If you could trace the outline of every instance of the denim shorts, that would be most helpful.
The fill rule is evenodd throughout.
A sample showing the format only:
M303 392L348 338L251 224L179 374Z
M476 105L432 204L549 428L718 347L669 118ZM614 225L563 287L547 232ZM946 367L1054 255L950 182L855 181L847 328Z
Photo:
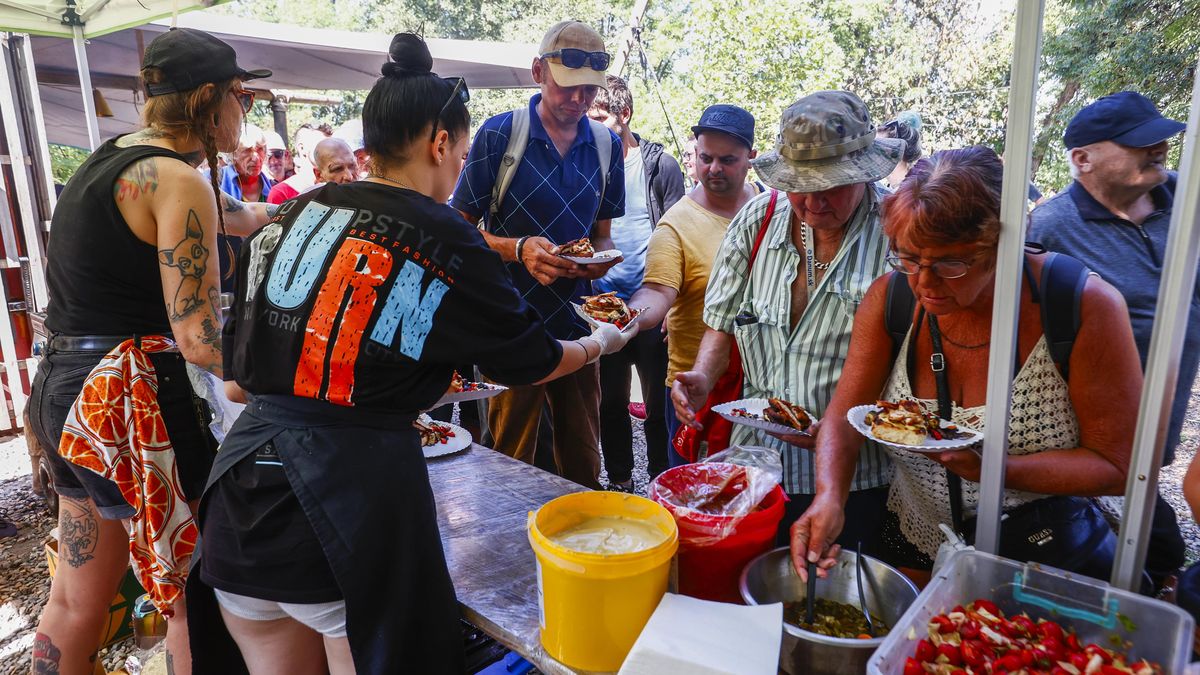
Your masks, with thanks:
M77 500L92 499L102 517L110 519L130 518L135 512L114 483L89 470L75 465L60 457L57 451L67 415L79 394L88 375L104 355L98 352L71 352L50 350L41 361L31 388L29 417L31 425L49 463L56 490L62 496ZM193 394L183 356L177 353L157 353L149 355L158 379L158 401L176 457L178 472L185 499L190 501L201 497L218 446L207 428L208 405Z

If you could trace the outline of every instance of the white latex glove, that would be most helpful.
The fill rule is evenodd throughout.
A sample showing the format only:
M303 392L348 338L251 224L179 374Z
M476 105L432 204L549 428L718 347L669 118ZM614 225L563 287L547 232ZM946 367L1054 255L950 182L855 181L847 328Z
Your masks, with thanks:
M975 550L975 547L967 545L964 540L955 533L951 527L943 523L939 523L939 528L947 539L939 547L932 569L932 574L936 574L954 555L960 551L964 551Z
M636 326L626 331L622 331L612 324L600 322L586 339L594 340L600 347L599 354L587 363L592 363L601 356L612 354L621 350L637 333Z

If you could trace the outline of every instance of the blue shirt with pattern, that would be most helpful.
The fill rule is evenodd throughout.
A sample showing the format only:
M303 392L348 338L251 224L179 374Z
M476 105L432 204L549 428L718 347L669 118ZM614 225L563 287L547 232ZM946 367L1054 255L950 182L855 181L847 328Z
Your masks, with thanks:
M609 130L608 139L612 146L606 186L602 195L601 169L594 136L586 117L579 121L575 139L564 157L560 155L541 122L536 108L542 97L540 93L529 99L530 119L529 141L495 219L491 222L491 195L512 128L512 111L488 118L478 130L451 200L451 206L480 219L489 233L503 237L542 236L559 245L591 234L595 221L623 216L625 186L622 148L619 138ZM521 264L513 262L506 265L517 290L541 315L549 333L559 339L573 339L588 334L590 330L569 305L592 292L589 280L560 278L547 287L536 281Z

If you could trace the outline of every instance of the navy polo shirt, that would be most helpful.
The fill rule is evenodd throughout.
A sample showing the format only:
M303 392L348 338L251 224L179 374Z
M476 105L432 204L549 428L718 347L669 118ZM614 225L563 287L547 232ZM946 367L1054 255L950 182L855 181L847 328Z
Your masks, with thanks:
M508 112L489 118L478 130L451 200L452 206L481 220L489 233L503 237L542 236L559 245L591 234L594 222L624 215L624 174L621 141L609 130L607 140L612 146L606 189L600 195L602 183L595 139L586 117L579 121L576 137L565 157L560 156L540 120L536 107L542 98L540 93L529 99L530 125L529 141L494 222L490 222L491 195L512 128L512 113ZM591 282L583 279L559 279L549 286L539 284L519 262L506 265L517 290L541 315L549 333L557 339L573 339L587 334L591 331L568 304L591 292Z
M1122 293L1127 304L1136 343L1144 369L1148 353L1166 250L1176 176L1172 172L1167 182L1149 192L1156 209L1139 226L1113 214L1076 181L1065 191L1046 201L1032 212L1029 240L1041 243L1050 250L1064 253L1079 259ZM1200 282L1193 293L1163 463L1172 462L1200 360Z

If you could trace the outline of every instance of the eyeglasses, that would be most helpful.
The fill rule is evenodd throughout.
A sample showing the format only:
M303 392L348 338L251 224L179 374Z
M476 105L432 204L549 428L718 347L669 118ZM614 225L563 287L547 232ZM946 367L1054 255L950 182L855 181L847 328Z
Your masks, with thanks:
M450 78L443 78L447 83L454 82L454 86L447 100L438 113L433 122L433 127L430 140L431 142L436 138L436 134L439 126L440 120L457 96L465 106L470 100L470 94L464 79L460 77L452 77Z
M917 260L900 256L895 254L888 254L884 260L896 271L909 276L918 274L924 267L932 270L937 277L944 279L953 279L960 278L966 275L970 267L974 263L974 258L967 260L939 260L929 264L922 264Z
M589 52L584 50L572 48L566 48L541 54L542 59L558 57L563 66L574 69L580 68L587 64L595 71L605 71L609 67L612 58L610 54L602 51L598 52Z
M256 95L253 92L245 90L230 90L230 94L234 96L238 101L242 109L243 114L247 114L252 109Z

